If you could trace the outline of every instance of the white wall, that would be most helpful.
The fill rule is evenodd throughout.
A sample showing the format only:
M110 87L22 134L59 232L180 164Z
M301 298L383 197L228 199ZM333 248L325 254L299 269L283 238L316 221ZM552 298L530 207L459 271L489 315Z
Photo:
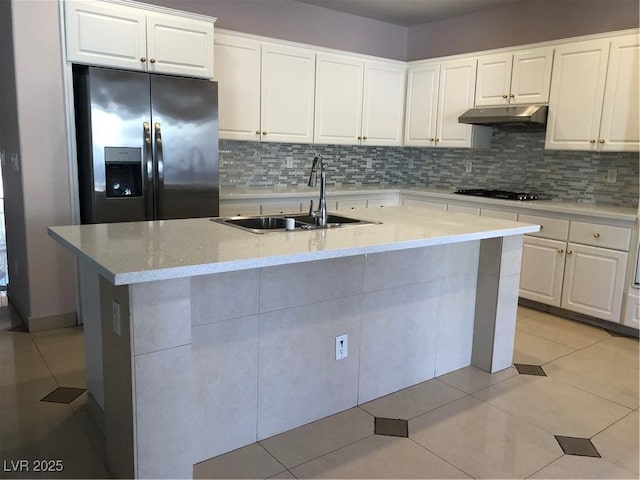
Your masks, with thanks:
M5 186L10 274L9 297L32 328L38 320L53 316L74 314L75 309L75 264L72 257L46 235L47 226L72 223L70 195L66 121L64 105L58 2L45 0L12 0L10 5L13 42L2 40L2 51L10 54L13 46L14 70L3 71L3 82L7 83L16 111L3 121L2 129L8 128L8 139L3 138L3 148L20 153L17 169L6 168ZM3 10L9 9L3 0ZM11 89L12 77L15 88Z

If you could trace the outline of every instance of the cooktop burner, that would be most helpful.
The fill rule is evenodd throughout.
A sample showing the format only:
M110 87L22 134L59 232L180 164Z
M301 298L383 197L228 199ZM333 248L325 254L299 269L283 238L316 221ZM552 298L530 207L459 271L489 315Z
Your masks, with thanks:
M531 200L538 200L538 195L532 193L520 192L514 192L501 190L485 189L460 189L453 193L478 196L522 201Z

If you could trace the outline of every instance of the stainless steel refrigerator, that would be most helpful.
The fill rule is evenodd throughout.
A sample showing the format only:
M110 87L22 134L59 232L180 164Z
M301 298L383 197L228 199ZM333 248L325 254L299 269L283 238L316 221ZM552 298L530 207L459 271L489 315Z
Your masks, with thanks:
M218 133L217 83L205 80L73 65L74 92L81 223L100 223L219 216Z

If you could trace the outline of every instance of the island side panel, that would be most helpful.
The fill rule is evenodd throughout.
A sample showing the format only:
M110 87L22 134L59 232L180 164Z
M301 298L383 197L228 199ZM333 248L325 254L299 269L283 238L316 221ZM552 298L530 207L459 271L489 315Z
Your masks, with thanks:
M116 478L135 478L135 473L133 382L131 344L131 326L129 310L129 286L115 286L99 276L101 319L102 355L104 382L104 412L106 463L110 473ZM114 330L113 311L114 300L118 303L120 317L119 334Z
M192 368L190 278L171 279L130 285L130 310L132 325L132 335L131 348L133 356L134 387L133 394L135 417L135 453L137 478L190 478L193 472L192 436L193 428L193 381Z
M79 319L83 325L85 352L85 368L87 380L88 400L88 407L89 413L103 433L105 429L104 422L104 388L102 342L101 310L100 295L100 277L96 267L78 257L78 275Z
M358 358L362 308L362 277L364 256L355 256L265 268L260 271L260 332L258 416L258 439L263 439L357 405L358 371ZM335 336L348 335L348 357L338 361L335 358Z
M193 464L257 441L258 365L259 331L259 268L191 278L192 350L192 368L194 377L194 399Z
M477 288L475 319L472 355L472 365L491 373L502 370L512 365L520 272L523 239L521 235L481 240Z

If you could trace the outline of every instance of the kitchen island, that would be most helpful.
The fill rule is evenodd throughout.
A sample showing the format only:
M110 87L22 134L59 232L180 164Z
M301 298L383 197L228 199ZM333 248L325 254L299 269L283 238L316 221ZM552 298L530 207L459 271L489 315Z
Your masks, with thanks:
M77 256L84 290L80 298L96 305L93 317L84 316L85 333L99 338L102 347L86 351L88 365L103 366L98 379L89 374L89 388L103 412L108 466L114 476L190 478L193 464L471 364L491 373L511 366L523 235L540 227L498 219L404 207L359 211L359 217L381 223L328 229L254 234L204 219L51 227L48 234ZM335 361L335 337L348 335L348 357Z

